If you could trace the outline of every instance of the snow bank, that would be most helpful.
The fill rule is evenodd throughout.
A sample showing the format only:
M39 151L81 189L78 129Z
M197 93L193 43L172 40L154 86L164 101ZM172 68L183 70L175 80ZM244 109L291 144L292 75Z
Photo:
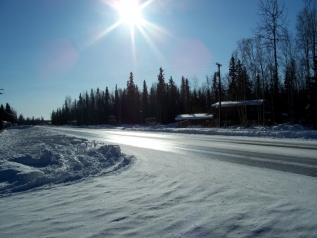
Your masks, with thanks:
M251 127L245 127L233 126L226 128L208 128L200 126L199 125L186 128L177 128L178 122L165 125L148 126L144 125L132 125L124 124L118 127L116 127L109 125L82 126L78 128L101 129L117 129L121 130L142 131L164 132L173 133L198 134L212 135L229 136L237 136L258 137L267 138L290 139L317 140L317 131L305 126L297 124L281 124L270 127L257 126ZM69 125L64 127L70 127Z
M106 145L102 143L79 138L71 137L47 130L41 127L25 127L23 128L6 130L0 134L0 195L5 193L23 191L36 187L50 184L70 182L90 176L101 175L112 172L116 172L128 167L133 161L133 157L122 154L119 146L115 145Z
M177 128L178 122L165 125L148 126L142 125L132 125L124 124L118 127L116 127L109 125L82 126L78 128L101 129L115 129L137 131L144 131L163 132L174 133L197 134L214 135L233 136L237 136L258 137L267 138L290 139L317 140L317 131L305 126L297 124L281 124L270 127L257 126L251 127L245 127L233 126L226 128L209 128L203 127L199 125L185 128ZM69 125L64 127L70 127Z
M198 134L214 135L233 136L240 136L257 137L287 139L294 139L313 140L317 140L317 131L307 127L301 125L285 124L278 125L270 127L239 127L235 126L227 128L206 128L198 126L189 128L177 128L177 123L165 125L149 126L151 127L138 125L132 126L124 125L118 128L123 130L142 131L149 131L164 132L175 133Z

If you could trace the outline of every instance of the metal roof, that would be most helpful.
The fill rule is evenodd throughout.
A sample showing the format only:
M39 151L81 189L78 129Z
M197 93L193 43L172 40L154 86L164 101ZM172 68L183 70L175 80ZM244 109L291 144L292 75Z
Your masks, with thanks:
M208 119L212 119L213 117L213 115L212 114L204 113L197 113L195 114L182 114L178 115L175 119L176 121L183 120L191 120Z
M248 106L253 105L261 105L263 104L265 100L261 99L257 100L253 100L241 101L222 101L221 103L221 107L232 107L248 105ZM212 104L212 107L219 107L219 102L218 102L214 104Z

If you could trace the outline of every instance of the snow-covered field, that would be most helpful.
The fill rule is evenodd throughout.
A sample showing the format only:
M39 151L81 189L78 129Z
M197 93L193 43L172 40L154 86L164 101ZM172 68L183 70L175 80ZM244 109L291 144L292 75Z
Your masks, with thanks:
M0 237L252 237L256 236L267 237L317 237L317 178L247 166L191 156L139 149L127 155L120 146L60 134L47 127L27 127L7 130L0 134ZM124 126L115 130L137 130L176 133L263 137L272 138L316 141L317 132L298 126L281 125L274 128L255 128L249 129L241 128L219 129L194 128L182 129L162 126L152 127L132 127ZM106 126L97 129L110 128Z

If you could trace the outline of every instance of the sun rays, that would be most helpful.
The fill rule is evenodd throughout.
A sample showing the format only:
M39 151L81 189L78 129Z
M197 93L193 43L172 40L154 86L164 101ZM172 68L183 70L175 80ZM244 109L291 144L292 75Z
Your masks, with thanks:
M141 0L104 0L103 2L112 8L113 12L112 13L116 15L117 21L95 36L93 43L101 39L119 27L124 25L128 26L130 33L131 47L132 55L134 63L136 63L136 31L138 31L156 57L162 60L163 58L159 50L156 46L153 39L159 37L158 35L165 36L170 35L168 32L157 25L145 19L144 14L145 16L146 8L155 0L148 0L142 3L141 4Z

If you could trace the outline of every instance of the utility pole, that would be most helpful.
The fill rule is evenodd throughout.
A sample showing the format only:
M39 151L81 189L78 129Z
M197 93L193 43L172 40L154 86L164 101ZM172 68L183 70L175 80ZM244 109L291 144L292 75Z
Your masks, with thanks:
M221 83L220 72L220 68L222 65L217 62L216 65L218 66L218 70L219 84L219 129L221 126Z

